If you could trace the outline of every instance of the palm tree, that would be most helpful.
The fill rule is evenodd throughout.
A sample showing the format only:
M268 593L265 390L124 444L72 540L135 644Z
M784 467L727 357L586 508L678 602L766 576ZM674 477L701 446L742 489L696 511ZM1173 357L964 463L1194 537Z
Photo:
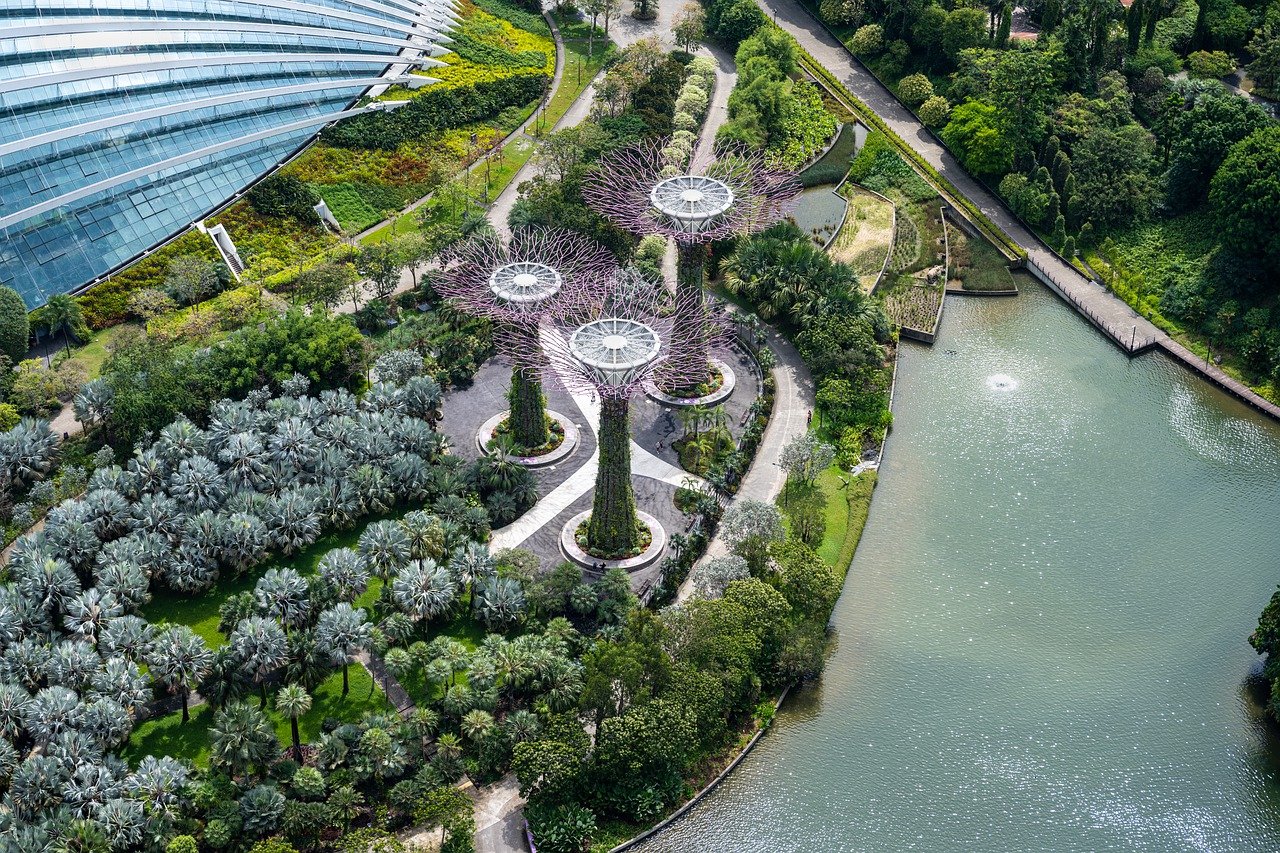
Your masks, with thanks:
M312 697L303 686L296 684L290 684L280 689L276 695L275 699L277 711L286 716L290 722L294 754L297 761L302 762L302 752L298 719L309 711L312 705Z
M334 592L340 602L353 603L368 587L369 573L363 561L355 550L348 548L338 548L327 552L321 559L318 565L318 574Z
M171 820L177 817L182 793L188 779L188 771L181 763L172 757L147 755L141 761L136 771L124 780L124 790L130 798L143 804L148 815L166 817Z
M410 541L401 525L392 521L379 521L369 525L361 535L358 542L358 550L370 572L385 581L398 572L410 558Z
M160 633L146 659L153 678L180 696L182 709L182 723L189 721L188 701L191 690L210 673L213 662L213 655L203 639L190 628L184 625L174 625Z
M257 605L261 612L278 620L286 629L303 624L307 617L310 605L309 588L306 580L292 568L286 567L281 569L269 569L257 582L254 589L254 594Z
M446 612L453 602L456 594L456 584L449 571L432 560L414 560L401 571L392 584L392 593L397 604L405 614L416 621L422 621L432 619Z
M484 583L480 590L477 613L481 621L488 627L494 630L504 630L519 621L523 616L526 604L523 590L519 582L512 578L494 577Z
M444 530L438 517L428 512L418 510L407 513L400 522L409 539L412 558L417 559L431 558L438 559L442 557L444 552Z
M495 728L495 722L492 714L482 709L475 709L464 714L460 722L460 729L467 738L475 742L482 741L491 735Z
M232 775L242 775L251 770L263 768L276 758L279 751L279 743L272 725L262 710L244 702L234 702L216 713L209 731L210 761L214 767L227 770Z
M473 611L477 603L477 587L487 582L494 574L494 562L488 549L479 543L471 542L466 547L456 551L450 561L450 569L464 590L471 590Z
M462 747L458 736L449 732L439 734L436 741L437 747L437 752L447 760L455 759L461 756L462 752Z
M254 616L240 621L229 638L232 650L252 679L260 687L260 708L265 708L267 700L266 681L269 676L287 662L288 656L287 638L279 623L273 619Z
M359 815L364 802L364 797L348 784L335 789L328 799L327 803L333 816L341 822L345 833L351 822Z
M319 618L316 629L316 639L321 648L326 649L333 658L341 662L343 677L342 697L347 696L349 691L348 668L350 657L360 649L368 645L371 635L371 627L362 608L358 609L354 608L348 603L342 602L322 612Z
M41 323L50 334L61 333L66 354L70 354L69 341L84 324L82 313L78 302L68 294L58 294L49 298L41 312Z

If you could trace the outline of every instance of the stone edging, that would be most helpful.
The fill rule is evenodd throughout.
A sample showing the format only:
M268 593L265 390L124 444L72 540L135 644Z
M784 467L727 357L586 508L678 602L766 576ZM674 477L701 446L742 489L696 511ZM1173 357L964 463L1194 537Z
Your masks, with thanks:
M736 385L736 375L728 363L720 359L713 358L708 361L721 373L723 380L720 387L711 393L695 398L680 398L669 395L661 391L652 380L646 380L643 384L646 395L658 402L669 406L682 407L704 406L717 404L728 398L732 393Z
M564 438L560 445L553 450L543 455L526 457L512 454L507 455L508 459L528 468L546 467L557 463L570 455L576 449L579 439L579 430L565 415L548 409L547 416L562 427ZM509 416L509 411L503 411L486 420L476 432L476 444L481 453L488 452L488 444L492 439L498 425Z
M560 537L561 550L569 560L580 566L587 568L603 565L604 569L616 568L631 571L646 567L657 561L665 549L667 537L666 531L658 520L650 514L637 510L637 518L650 529L651 543L645 551L635 557L619 560L604 560L590 556L578 546L575 537L576 529L591 515L589 510L578 513L571 517L562 529Z
M676 821L714 789L719 786L752 750L760 739L768 732L770 728L760 728L732 761L712 780L702 789L672 814L653 827L613 848L607 853L620 853L652 837ZM791 688L787 687L780 694L774 706L775 714L779 711L781 705Z

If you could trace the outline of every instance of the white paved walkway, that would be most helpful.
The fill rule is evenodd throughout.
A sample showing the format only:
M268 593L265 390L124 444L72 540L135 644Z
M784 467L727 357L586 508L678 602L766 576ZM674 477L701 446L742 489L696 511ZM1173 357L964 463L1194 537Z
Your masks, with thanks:
M510 524L493 532L489 547L494 551L518 546L559 515L594 487L599 461L598 449L567 479L537 502L532 508ZM659 458L632 440L630 444L632 475L658 480L678 487L690 483L700 487L705 486L705 481ZM592 431L598 435L600 405L597 396L570 390L570 395ZM545 329L541 331L544 337L556 333Z

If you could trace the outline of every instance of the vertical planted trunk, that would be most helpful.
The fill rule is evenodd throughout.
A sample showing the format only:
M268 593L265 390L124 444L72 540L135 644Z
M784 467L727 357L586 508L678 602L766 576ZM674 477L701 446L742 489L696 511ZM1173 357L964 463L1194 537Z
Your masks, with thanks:
M589 549L599 553L615 554L633 550L638 543L636 503L631 481L628 414L628 402L624 400L604 399L601 407L599 445L599 463L592 509L587 534Z
M517 367L513 372L509 397L510 414L509 419L510 433L516 445L521 448L531 449L543 446L549 441L545 401L540 381L529 377Z
M683 309L675 318L672 330L672 351L671 368L662 372L659 378L659 385L666 392L675 396L687 396L690 389L706 379L708 358L702 290L707 249L707 245L678 243L677 286L677 298Z

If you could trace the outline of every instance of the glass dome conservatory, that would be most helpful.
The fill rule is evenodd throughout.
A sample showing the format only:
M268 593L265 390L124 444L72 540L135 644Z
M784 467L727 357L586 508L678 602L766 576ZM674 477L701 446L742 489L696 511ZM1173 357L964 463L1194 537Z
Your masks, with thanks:
M416 87L431 80L408 72L435 64L455 14L451 0L105 0L0 0L0 282L16 289L33 309L57 293L78 291L197 222L306 145L325 124L362 111L356 101L396 82Z

